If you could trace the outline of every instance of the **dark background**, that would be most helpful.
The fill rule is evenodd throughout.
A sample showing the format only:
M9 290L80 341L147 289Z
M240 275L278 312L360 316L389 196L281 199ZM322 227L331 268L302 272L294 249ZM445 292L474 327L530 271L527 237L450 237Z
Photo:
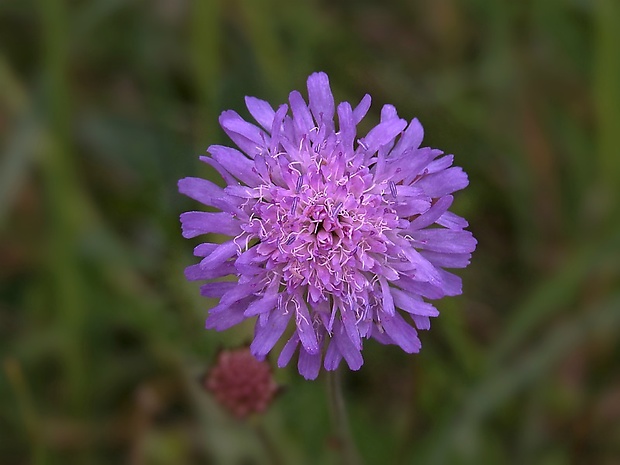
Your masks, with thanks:
M289 464L339 463L331 434L323 379L306 383L292 367L274 372L284 390L264 418L239 423L220 409L198 383L219 348L248 343L252 333L248 324L220 334L202 329L210 302L199 297L198 284L184 281L183 268L196 260L190 255L195 242L181 239L178 214L199 206L175 192L177 179L186 176L216 177L198 158L210 143L228 143L216 121L221 110L232 108L247 116L242 97L252 94L279 105L292 89L304 90L307 75L319 69L328 73L337 99L357 102L366 92L373 95L373 106L361 129L377 124L381 105L392 102L405 119L419 118L426 129L425 143L453 154L469 174L471 186L457 195L454 210L468 219L479 244L470 267L462 271L464 295L437 302L442 314L422 337L423 351L414 357L370 341L364 348L365 364L358 373L344 373L354 435L367 464L620 464L620 194L620 4L615 0L423 0L419 1L183 0L0 0L0 463L4 465L40 464L270 464L256 428L263 428Z

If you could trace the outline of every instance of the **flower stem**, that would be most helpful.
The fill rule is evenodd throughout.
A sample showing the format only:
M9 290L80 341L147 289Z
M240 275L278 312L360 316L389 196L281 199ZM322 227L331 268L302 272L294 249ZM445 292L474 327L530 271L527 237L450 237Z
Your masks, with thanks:
M341 370L337 369L336 370L327 372L328 380L328 391L332 421L336 442L336 446L341 456L341 463L344 465L363 465L351 433L343 395Z
M284 465L284 462L277 448L272 439L267 432L264 427L261 421L255 421L253 425L254 430L270 461L271 465Z

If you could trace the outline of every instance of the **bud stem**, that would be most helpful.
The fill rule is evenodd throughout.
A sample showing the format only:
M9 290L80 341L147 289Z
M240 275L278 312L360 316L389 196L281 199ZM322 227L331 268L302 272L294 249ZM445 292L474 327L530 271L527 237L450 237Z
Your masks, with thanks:
M340 369L335 370L327 372L328 382L328 393L330 406L330 410L333 426L333 433L336 439L336 446L341 456L343 465L363 465L352 436L345 405L342 386L342 377Z

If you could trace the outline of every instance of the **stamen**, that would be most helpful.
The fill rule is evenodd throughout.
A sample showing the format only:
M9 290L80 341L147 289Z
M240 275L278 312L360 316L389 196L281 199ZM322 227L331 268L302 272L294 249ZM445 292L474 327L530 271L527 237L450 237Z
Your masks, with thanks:
M332 218L333 218L337 217L343 204L342 202L339 202L334 209L332 214Z
M395 199L397 196L397 191L395 183L392 181L390 181L389 186L392 195Z

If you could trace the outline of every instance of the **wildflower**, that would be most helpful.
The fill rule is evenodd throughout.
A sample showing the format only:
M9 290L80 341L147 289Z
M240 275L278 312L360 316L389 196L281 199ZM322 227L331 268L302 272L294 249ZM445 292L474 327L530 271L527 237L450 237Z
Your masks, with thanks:
M238 349L221 351L218 356L216 364L211 368L204 381L204 385L215 397L218 402L234 415L239 418L246 418L249 414L264 412L271 402L278 389L277 385L273 379L270 366L265 361L259 361L253 357L248 347Z
M214 144L202 160L216 169L228 184L224 189L205 179L185 178L178 183L180 192L221 212L188 212L181 215L183 234L186 239L211 232L232 237L223 244L201 243L193 251L202 261L186 269L187 279L211 281L200 288L203 296L221 299L206 319L206 327L223 330L250 318L256 318L254 339L250 350L255 357L262 360L286 332L288 339L279 356L278 366L285 366L298 349L298 370L306 379L316 379L322 363L326 370L334 370L343 358L353 371L363 364L362 352L363 339L373 338L384 344L396 344L409 353L419 352L421 344L416 331L430 328L430 318L439 315L435 307L425 300L461 294L461 279L444 269L467 267L476 243L464 219L448 211L453 201L452 193L465 187L469 180L461 168L452 166L453 156L432 148L420 148L424 130L416 118L409 123L399 117L392 104L382 107L380 123L358 140L355 129L370 107L371 98L367 94L354 109L345 101L336 107L326 73L313 73L308 79L309 105L298 91L292 91L289 100L292 117L286 104L274 110L267 102L248 96L245 105L260 127L246 121L234 111L224 111L219 119L223 129L240 150ZM235 282L217 280L230 274L239 278Z

